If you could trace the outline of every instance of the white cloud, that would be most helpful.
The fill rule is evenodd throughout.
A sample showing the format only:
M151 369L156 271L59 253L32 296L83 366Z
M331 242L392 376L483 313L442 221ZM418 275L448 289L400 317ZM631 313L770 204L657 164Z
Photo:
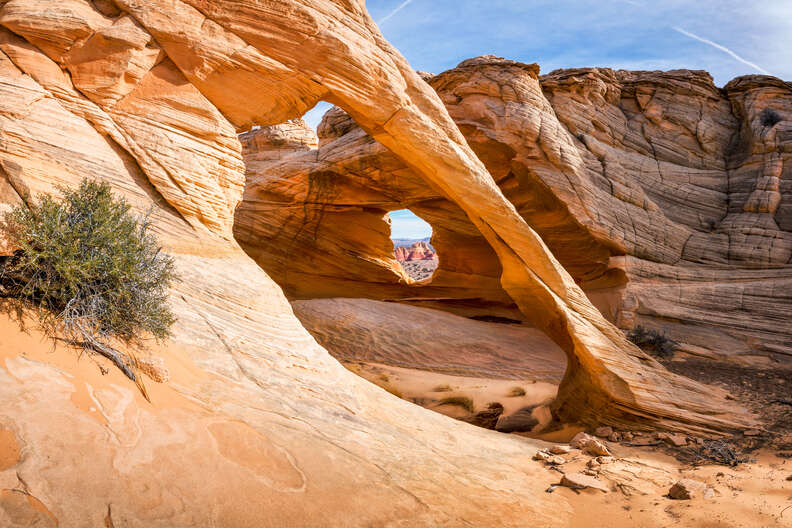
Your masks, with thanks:
M378 21L377 23L379 26L394 16L403 9L413 2L413 0L405 0L398 6L393 10Z
M730 49L717 43L694 34L683 29L675 25L672 29L688 37L701 42L707 44L728 54L738 61L758 71L771 76L772 74L758 65L743 58L738 55Z

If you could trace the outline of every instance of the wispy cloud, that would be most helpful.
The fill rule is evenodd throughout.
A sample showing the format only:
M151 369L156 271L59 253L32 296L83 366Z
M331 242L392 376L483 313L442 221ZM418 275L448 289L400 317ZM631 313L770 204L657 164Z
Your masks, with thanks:
M728 54L738 61L753 68L758 71L771 76L772 74L758 65L747 60L738 55L730 49L717 43L699 36L683 29L675 25L672 29L690 38L701 42L707 44Z
M378 21L377 22L378 26L382 24L394 16L403 9L413 2L415 0L405 0L393 10Z

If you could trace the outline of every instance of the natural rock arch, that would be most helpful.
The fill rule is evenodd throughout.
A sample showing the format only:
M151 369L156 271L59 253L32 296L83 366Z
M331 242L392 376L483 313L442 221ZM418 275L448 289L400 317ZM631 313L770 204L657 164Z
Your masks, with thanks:
M349 0L297 2L293 0L272 0L257 3L226 0L197 0L157 2L118 0L102 15L86 2L70 0L61 9L72 10L74 25L64 34L52 25L44 5L30 0L11 0L3 3L0 24L37 46L71 75L74 84L92 103L65 96L79 111L136 157L157 191L192 225L231 239L231 217L240 192L239 167L216 162L201 143L184 145L185 151L198 152L206 164L189 180L163 166L148 153L163 146L135 133L152 125L141 113L146 107L142 102L170 105L186 102L206 119L218 122L214 144L230 152L239 151L221 117L241 130L255 124L276 124L302 114L322 99L344 108L364 130L392 151L427 182L461 207L493 248L503 266L502 285L524 313L567 352L570 365L554 409L560 417L613 424L649 425L671 429L713 430L745 425L750 419L727 406L722 394L668 372L626 340L620 331L602 317L540 239L505 198L452 121L438 97L383 38L360 1ZM116 84L95 86L95 72L112 66L119 74ZM122 49L106 57L94 55L109 41ZM128 84L138 89L131 99ZM108 123L108 114L117 126Z
M466 143L437 97L394 49L386 43L359 3L313 6L275 5L259 8L227 2L192 1L191 5L248 43L313 80L291 87L291 93L302 93L314 86L314 103L321 98L343 107L365 131L391 150L432 185L460 206L496 251L504 268L501 283L525 314L568 352L570 366L556 403L556 413L565 418L581 418L615 424L651 421L668 428L726 428L746 421L729 412L721 394L713 398L711 391L689 380L668 373L631 343L592 306L578 286L556 261L536 233L526 225L500 191ZM282 12L308 21L305 40L299 40L300 50L294 44L293 29ZM355 33L345 26L328 29L342 13L354 20ZM342 52L351 41L357 44L353 58ZM267 125L266 116L250 116L249 121ZM305 109L294 109L282 118L299 116ZM252 26L241 26L237 20L256 20ZM138 17L145 27L145 12L138 7ZM674 404L666 401L674 393Z

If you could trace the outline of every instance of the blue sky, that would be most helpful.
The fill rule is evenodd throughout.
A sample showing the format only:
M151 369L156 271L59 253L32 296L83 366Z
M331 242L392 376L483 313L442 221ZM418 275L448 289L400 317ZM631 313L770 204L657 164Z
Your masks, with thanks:
M366 0L367 8L385 36L398 48L416 70L439 73L455 66L464 59L486 54L492 54L529 63L537 62L544 73L560 68L594 66L640 70L705 69L713 75L716 85L722 86L738 75L768 73L792 81L792 0L413 0ZM314 127L329 106L323 103L305 116Z
M766 72L792 81L792 0L366 0L367 8L385 35L405 56L416 70L439 73L455 66L464 59L485 54L493 54L529 63L537 62L544 73L560 68L591 66L647 70L684 68L709 70L719 87L738 75ZM327 107L323 105L306 117L313 124L317 124Z
M391 211L390 214L392 224L391 231L391 238L396 239L418 239L430 236L432 232L431 226L408 210Z

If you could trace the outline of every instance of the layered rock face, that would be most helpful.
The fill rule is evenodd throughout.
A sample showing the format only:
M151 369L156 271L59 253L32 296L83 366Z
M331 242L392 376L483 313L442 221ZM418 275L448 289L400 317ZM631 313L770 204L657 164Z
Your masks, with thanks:
M666 331L689 352L716 356L789 358L790 326L780 322L792 315L792 299L786 294L792 275L790 244L792 239L785 200L792 147L792 91L789 84L770 77L743 77L718 90L706 72L630 72L599 69L561 70L539 78L537 67L484 56L428 80L503 192L603 313L625 331L640 325ZM522 318L496 280L501 270L496 256L459 210L343 116L339 109L332 109L319 127L319 152L296 154L259 172L249 169L245 199L238 210L236 234L250 253L284 285L288 294L300 298L342 294L345 282L364 284L367 297L408 300L470 315L491 314ZM319 212L304 218L305 230L331 239L350 256L342 274L317 268L322 287L298 263L282 274L278 252L257 252L278 237L266 225L283 219L274 202L300 203L299 185L311 184L321 174L329 192L312 197L306 207ZM433 283L420 289L396 285L402 277L389 272L389 262L381 260L380 247L387 244L381 217L387 209L408 207L432 223L436 233L432 241L442 258ZM351 209L368 210L367 237L329 232ZM265 195L273 216L254 208L269 189L285 190L287 181L294 194ZM311 253L312 240L301 238L298 251Z
M464 376L510 379L535 379L558 383L564 374L565 358L562 351L540 331L520 325L512 325L473 320L431 309L363 299L335 298L296 301L292 303L295 314L316 339L340 360L349 362L364 361Z
M564 525L569 508L562 498L542 493L546 486L527 465L526 440L494 435L425 411L378 390L344 370L300 325L279 287L233 242L232 225L245 178L238 131L297 118L322 98L338 105L420 177L420 192L429 185L463 212L457 216L498 255L503 293L567 352L570 362L558 407L559 415L618 424L704 430L727 428L751 422L739 409L729 410L721 394L668 373L626 341L595 308L495 184L434 93L382 37L360 1L88 0L0 0L0 195L6 208L59 185L75 185L84 177L106 180L140 212L152 210L152 222L182 275L170 298L178 318L166 359L186 350L194 374L171 377L173 408L148 407L119 378L100 388L98 378L79 377L70 367L21 357L31 345L6 325L4 332L21 340L4 350L2 431L11 430L20 455L0 469L0 524L76 526L230 526L349 525L350 511L359 525L460 526ZM367 229L362 207L345 227L353 232ZM297 139L279 138L301 149L314 146L310 138ZM320 175L311 188L320 196L331 179ZM393 262L392 247L383 247L386 261ZM262 164L278 155L261 154ZM773 193L771 181L760 190ZM295 201L292 212L307 204Z
M436 253L426 242L418 241L409 246L399 246L394 249L394 255L396 259L401 262L407 262L419 260L430 260L436 258Z

